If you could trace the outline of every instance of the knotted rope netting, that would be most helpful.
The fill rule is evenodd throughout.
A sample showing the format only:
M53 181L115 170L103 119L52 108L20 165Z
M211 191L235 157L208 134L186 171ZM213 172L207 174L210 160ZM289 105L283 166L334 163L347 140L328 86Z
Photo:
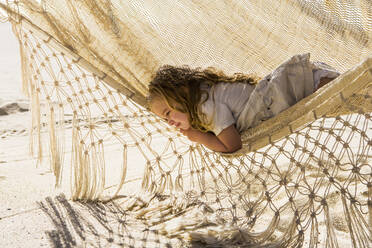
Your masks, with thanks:
M60 0L40 1L27 0L0 5L6 10L20 43L24 88L32 101L32 149L41 158L43 126L47 126L49 158L58 184L61 180L62 168L71 162L64 160L64 153L71 148L72 181L72 200L91 200L114 199L132 220L116 234L122 239L129 238L131 246L185 246L197 242L214 246L259 247L338 246L369 247L372 241L372 168L371 164L372 144L372 60L371 56L372 46L372 4L369 0L349 1L242 1L152 1L88 0ZM257 73L263 77L292 54L310 52L313 60L324 61L344 73L330 84L273 118L266 121L242 134L244 144L242 150L230 155L216 153L192 143L145 108L145 97L150 76L163 64L202 66L214 66L228 73L238 72ZM143 172L141 180L135 179L136 169ZM88 240L79 235L79 242L87 244ZM146 229L146 235L135 235ZM119 159L112 163L112 156Z

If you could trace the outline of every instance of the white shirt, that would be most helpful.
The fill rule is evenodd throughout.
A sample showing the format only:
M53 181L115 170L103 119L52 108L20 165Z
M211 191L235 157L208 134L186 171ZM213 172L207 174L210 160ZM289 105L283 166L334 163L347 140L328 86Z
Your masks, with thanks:
M205 114L206 118L206 123L210 123L212 125L210 127L216 136L223 130L233 124L235 124L243 110L255 86L250 84L244 83L220 83L211 87L205 85L201 86L208 91L209 96L206 102L201 105L201 112Z

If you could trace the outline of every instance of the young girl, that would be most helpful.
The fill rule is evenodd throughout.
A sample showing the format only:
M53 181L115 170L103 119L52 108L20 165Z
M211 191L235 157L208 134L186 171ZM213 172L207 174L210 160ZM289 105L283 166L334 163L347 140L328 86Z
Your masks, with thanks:
M177 128L192 141L200 143L212 150L220 152L233 152L241 148L242 144L240 136L240 132L257 125L261 122L274 116L312 93L339 75L339 73L324 63L310 62L310 54L304 54L294 56L261 80L252 75L236 74L230 77L210 68L205 70L191 69L187 66L175 67L167 65L160 68L150 83L148 100L150 108L153 112Z

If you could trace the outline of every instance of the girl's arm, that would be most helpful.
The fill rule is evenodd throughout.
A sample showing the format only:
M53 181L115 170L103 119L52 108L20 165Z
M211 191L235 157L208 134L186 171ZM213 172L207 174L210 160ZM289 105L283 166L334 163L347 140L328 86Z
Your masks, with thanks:
M180 130L182 134L186 136L192 141L203 144L210 149L215 151L222 152L230 153L239 150L242 146L241 137L234 125L231 125L223 130L218 136L214 135L214 134L209 132L205 133L191 128L187 130Z

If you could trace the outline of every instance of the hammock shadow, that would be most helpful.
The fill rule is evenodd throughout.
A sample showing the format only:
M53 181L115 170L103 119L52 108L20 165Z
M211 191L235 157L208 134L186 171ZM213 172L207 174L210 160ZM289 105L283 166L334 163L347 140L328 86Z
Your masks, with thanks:
M54 226L54 230L46 230L45 233L52 247L60 248L69 247L80 247L84 246L93 247L186 247L196 248L209 247L257 247L263 248L272 247L278 247L274 244L258 245L254 246L250 243L245 241L246 233L239 231L233 231L230 239L223 238L219 240L218 235L207 234L202 236L192 231L186 231L186 235L173 235L171 230L162 229L161 225L154 224L150 221L147 223L138 219L138 215L131 214L131 210L125 210L118 204L113 201L107 203L95 202L73 202L68 200L62 193L54 198L48 197L43 201L37 203L43 211L49 218ZM165 217L164 222L169 221Z
M37 203L43 211L49 218L54 226L54 230L46 230L45 233L52 247L62 248L67 247L142 247L184 247L184 241L178 238L172 239L167 239L156 230L150 230L151 226L139 220L113 201L107 203L95 202L73 202L68 200L62 193L54 198L48 197L43 201Z

